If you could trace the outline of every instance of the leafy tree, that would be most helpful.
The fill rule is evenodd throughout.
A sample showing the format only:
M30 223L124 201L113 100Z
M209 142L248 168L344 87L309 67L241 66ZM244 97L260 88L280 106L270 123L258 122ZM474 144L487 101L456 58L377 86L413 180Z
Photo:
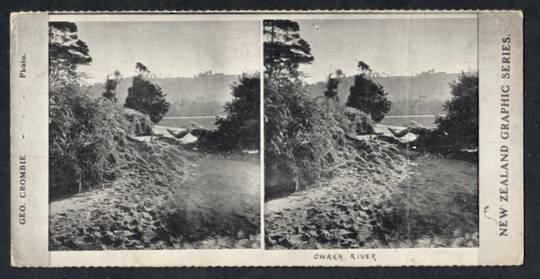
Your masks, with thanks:
M242 74L237 82L232 85L232 90L233 100L225 105L225 110L227 116L216 121L218 127L217 133L220 134L222 143L226 149L237 149L250 148L259 149L260 137L260 78L258 73L253 74Z
M148 69L142 63L137 63L136 67L142 72L133 78L132 87L128 88L128 95L126 98L124 106L136 110L149 116L153 123L158 123L168 111L170 104L165 100L166 95L159 86L150 82L147 77Z
M307 94L307 88L302 79L302 72L298 70L300 65L310 63L314 60L309 44L300 37L298 22L286 20L266 20L264 24L264 59L265 71L264 75L265 111L265 156L266 160L265 169L266 190L267 198L281 193L295 191L315 184L321 176L321 164L329 150L329 143L333 138L330 130L336 126L336 122L328 122L326 110Z
M137 62L135 68L136 66L136 68L139 72L143 74L148 73L150 72L146 66L140 62Z
M112 78L108 74L105 84L105 91L102 95L103 97L108 99L115 103L117 102L116 95L116 90L117 86L120 81L121 77L121 75L119 71L115 71Z
M266 154L271 160L281 156L292 159L294 146L300 139L304 133L311 128L310 116L313 111L306 95L304 84L300 78L301 74L298 69L300 64L311 63L314 59L311 53L311 49L308 43L300 37L300 29L298 23L290 20L267 20L263 21L265 81L264 79L265 93L265 148Z
M359 72L362 73L370 72L372 71L368 64L364 63L366 62L360 61L359 61L357 65Z
M300 64L311 63L314 59L311 53L311 49L308 43L300 37L300 29L298 23L290 20L265 20L263 24L264 44L264 60L265 72L264 76L265 96L265 153L271 160L281 156L293 160L293 148L311 128L314 123L309 121L315 110L306 95L305 86L300 78L301 74L298 69Z
M370 114L373 121L378 122L382 120L384 116L390 109L391 103L387 98L387 92L385 92L382 86L370 79L366 73L370 71L369 66L362 62L359 62L359 70L361 73L355 76L354 84L350 89L350 93L346 105L357 109L366 113Z
M338 89L339 83L346 77L341 69L337 69L334 73L331 73L328 77L327 85L326 86L326 90L324 94L328 100L329 99L335 100L336 103L339 103L338 93Z
M478 105L478 73L461 73L457 81L455 81L450 85L452 98L444 104L444 109L447 114L443 117L436 119L436 123L439 131L444 132L447 136L448 141L459 147L466 147L473 148L478 146L478 130L479 126L478 121L479 116Z
M112 169L112 164L108 159L114 144L113 138L120 134L119 125L115 126L113 106L101 106L98 100L93 99L86 95L80 84L82 76L77 73L77 66L90 63L93 59L88 55L89 50L86 44L78 38L76 25L68 22L51 22L49 27L49 167L49 173L50 195L62 194L76 192L95 185L102 181Z
M87 65L93 60L89 55L89 49L85 42L81 41L78 37L77 31L77 27L74 23L68 22L49 22L49 78L52 82L51 86L53 87L57 85L60 86L70 83L77 82L77 78L78 76L76 71L78 65Z
M314 59L311 53L311 47L304 39L300 38L300 29L298 23L290 20L264 20L264 28L263 33L265 38L264 45L264 57L265 75L269 78L274 79L275 77L284 78L298 78L298 66L303 63L311 63Z

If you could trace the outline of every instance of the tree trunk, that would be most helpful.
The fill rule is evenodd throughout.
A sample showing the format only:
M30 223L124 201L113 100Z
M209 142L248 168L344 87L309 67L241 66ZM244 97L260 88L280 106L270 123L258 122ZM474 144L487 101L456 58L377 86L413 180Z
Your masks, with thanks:
M82 191L82 173L79 174L78 189L78 193L81 193Z

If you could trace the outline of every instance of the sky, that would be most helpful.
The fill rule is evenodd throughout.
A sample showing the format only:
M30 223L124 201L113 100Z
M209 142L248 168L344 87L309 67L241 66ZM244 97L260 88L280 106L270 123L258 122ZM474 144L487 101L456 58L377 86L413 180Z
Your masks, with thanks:
M190 77L199 73L208 71L239 75L243 72L252 72L259 71L261 62L260 35L260 23L256 21L212 21L204 22L182 21L180 22L77 22L79 38L87 43L93 61L87 66L80 66L79 71L86 73L89 77L90 82L103 81L107 75L119 70L125 76L134 76L136 62L140 62L147 66L150 71L158 76L181 77Z
M374 72L396 75L414 75L420 72L433 69L437 71L452 73L458 73L462 71L475 71L477 67L477 18L451 18L427 19L417 18L413 19L401 18L387 19L375 18L377 19L331 20L298 20L301 36L310 44L315 61L310 65L304 65L300 68L308 77L308 82L325 81L328 75L339 67L348 75L356 74L357 61L363 61L369 65Z
M356 65L359 60L366 62L375 72L396 75L413 75L430 69L452 73L477 69L477 18L371 18L367 19L298 20L301 35L311 46L315 61L310 65L302 65L301 70L308 75L307 82L325 81L328 74L340 67L348 76L356 73ZM87 74L91 83L105 80L106 75L118 70L125 76L132 76L135 72L134 64L142 61L156 76L188 77L210 70L227 74L237 74L259 71L261 62L260 21L174 21L152 22L141 22L76 22L79 30L79 38L88 44L93 62L88 66L82 66L78 69Z

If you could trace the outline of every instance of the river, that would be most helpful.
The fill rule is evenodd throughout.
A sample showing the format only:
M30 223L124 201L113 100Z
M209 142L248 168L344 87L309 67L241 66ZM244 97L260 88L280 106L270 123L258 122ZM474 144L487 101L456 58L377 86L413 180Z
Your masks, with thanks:
M192 122L196 122L206 128L210 128L211 129L216 127L215 123L217 116L183 116L181 117L165 117L160 121L159 125L163 126L179 128L188 128ZM411 126L411 120L427 128L434 128L436 115L401 115L399 116L387 116L379 123L381 124L391 126L398 126L402 127Z
M381 124L391 126L399 126L404 127L411 126L411 120L427 128L433 128L436 126L435 123L436 115L401 115L399 116L387 116L379 123Z
M186 128L190 127L192 122L195 122L203 126L203 127L211 129L216 127L215 122L218 116L186 116L182 117L164 117L159 123L160 126L163 126L179 128Z

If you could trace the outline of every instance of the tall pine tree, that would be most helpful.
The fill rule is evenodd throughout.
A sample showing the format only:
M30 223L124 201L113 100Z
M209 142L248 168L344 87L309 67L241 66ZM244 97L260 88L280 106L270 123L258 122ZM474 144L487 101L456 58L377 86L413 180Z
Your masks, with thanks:
M300 37L300 29L298 23L290 20L265 20L263 24L264 28L263 33L265 38L264 45L264 64L266 77L271 79L288 78L298 78L298 66L303 63L311 63L314 59L311 53L311 47L305 40Z
M49 22L49 80L53 82L51 86L70 84L77 81L77 74L76 70L79 65L87 65L93 60L89 55L89 49L86 43L78 38L78 30L76 24L69 22Z

